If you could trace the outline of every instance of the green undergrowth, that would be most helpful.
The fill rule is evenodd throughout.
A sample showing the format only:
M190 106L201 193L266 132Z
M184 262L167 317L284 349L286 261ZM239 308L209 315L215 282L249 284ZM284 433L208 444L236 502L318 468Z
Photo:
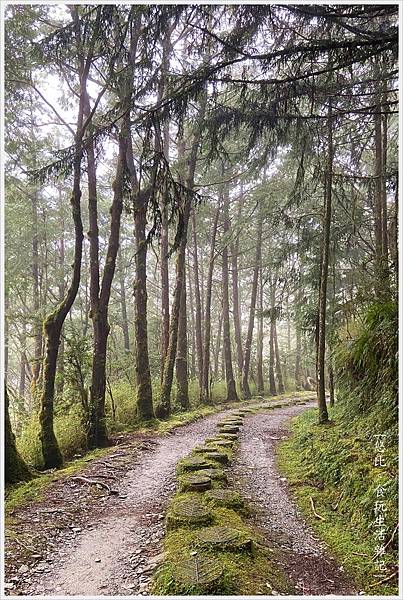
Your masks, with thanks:
M27 482L13 485L6 488L5 497L5 509L7 513L32 501L40 501L43 497L46 490L51 484L57 481L71 476L85 469L91 461L102 457L110 452L110 448L104 448L95 450L90 452L83 458L78 459L66 464L62 469L56 470L49 473L38 473L38 476Z
M386 549L386 554L380 559L385 561L385 573L379 571L374 560L380 542L376 540L375 533L380 530L376 526L374 510L379 485L384 489L385 522L387 530L383 546L390 540L397 524L398 514L397 509L398 505L396 447L386 439L386 449L383 455L387 468L376 467L374 463L376 453L373 434L378 432L373 429L372 417L351 419L347 422L343 417L345 408L338 406L330 412L331 422L328 426L317 425L317 413L316 409L308 410L293 420L291 437L280 445L278 456L278 464L281 471L287 478L297 503L307 520L326 543L339 562L355 581L359 591L376 596L397 594L396 577L383 584L377 583L396 572L397 554L397 533ZM314 510L324 519L314 516Z

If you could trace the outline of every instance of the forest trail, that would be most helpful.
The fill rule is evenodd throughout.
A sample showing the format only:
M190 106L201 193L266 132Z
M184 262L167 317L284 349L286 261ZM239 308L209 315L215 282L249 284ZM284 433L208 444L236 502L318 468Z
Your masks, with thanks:
M46 538L42 538L42 552L24 558L24 549L12 546L13 573L9 572L6 581L16 581L12 593L31 595L125 595L146 594L155 568L161 560L164 508L175 487L174 471L176 463L207 437L215 432L215 427L227 410L182 427L165 437L143 436L116 450L107 456L92 462L90 468L79 475L90 478L113 463L112 483L107 483L119 493L111 495L100 493L96 499L88 497L90 486L67 479L55 484L57 496L15 511L14 518L28 525L31 536L36 528L43 533L52 522ZM235 481L259 508L257 522L270 544L279 545L290 578L300 593L321 594L326 590L339 593L354 593L334 561L326 556L322 544L314 538L304 521L298 515L274 466L274 443L285 434L284 422L307 408L302 405L273 409L270 413L247 417L232 471ZM67 523L55 532L55 511L67 516ZM69 515L72 502L77 512Z
M248 497L256 512L255 522L262 535L280 552L282 569L286 571L290 580L295 587L297 595L356 595L354 588L334 559L329 556L325 548L325 544L317 539L303 518L299 515L295 505L290 496L285 478L280 475L276 466L276 445L290 433L287 424L290 418L301 412L301 406L289 406L266 413L252 415L246 419L239 438L240 448L235 459L233 469L236 485L244 496Z

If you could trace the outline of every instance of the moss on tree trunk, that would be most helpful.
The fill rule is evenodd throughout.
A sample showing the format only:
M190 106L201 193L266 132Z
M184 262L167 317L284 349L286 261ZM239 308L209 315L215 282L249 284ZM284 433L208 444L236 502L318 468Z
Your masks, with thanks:
M9 414L9 403L7 389L5 385L5 483L10 484L17 483L21 481L27 481L33 477L33 475L17 450L15 438L11 425Z

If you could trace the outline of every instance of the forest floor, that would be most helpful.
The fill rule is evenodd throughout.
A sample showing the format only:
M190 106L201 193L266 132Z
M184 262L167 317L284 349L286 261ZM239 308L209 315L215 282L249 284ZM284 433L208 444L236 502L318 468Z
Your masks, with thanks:
M8 512L6 528L6 578L8 593L15 595L78 595L82 596L147 594L153 573L163 558L162 540L164 532L163 521L166 503L175 490L175 466L178 461L215 432L216 425L230 409L181 427L162 437L155 434L134 433L124 438L122 443L103 456L94 460L78 474L53 482L40 497ZM275 445L288 434L287 421L308 407L303 405L292 405L246 417L232 471L233 483L256 508L255 523L268 542L280 552L279 565L288 575L298 595L355 594L354 587L299 514L288 491L286 482L275 466ZM94 479L106 487L90 485Z

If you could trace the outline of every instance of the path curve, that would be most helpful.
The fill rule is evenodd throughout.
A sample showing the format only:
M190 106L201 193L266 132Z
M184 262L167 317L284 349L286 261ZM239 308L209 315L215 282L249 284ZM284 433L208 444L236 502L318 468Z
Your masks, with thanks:
M118 489L118 495L102 495L93 501L88 497L97 490L92 486L81 485L69 479L55 483L53 491L47 490L45 501L33 503L15 512L26 532L50 528L41 555L32 555L25 562L20 552L9 571L16 576L7 579L15 582L11 594L55 596L117 596L147 594L153 571L162 559L163 518L166 505L175 488L175 468L177 461L188 454L195 446L216 433L216 425L224 415L235 409L228 409L181 427L164 437L134 435L122 449L118 447L105 457L91 462L88 470L80 474L90 478L97 473L111 473L107 484ZM276 544L283 551L281 568L285 569L299 594L354 594L352 587L299 515L274 464L275 445L280 437L286 435L285 422L308 407L295 405L245 417L238 450L231 473L237 486L259 507L256 523L270 544ZM65 511L66 515L57 532L56 515Z
M178 460L187 455L195 446L216 433L216 423L231 410L228 409L183 426L166 436L152 438L146 447L146 451L135 457L139 463L123 475L124 479L112 483L119 488L119 495L105 497L107 507L94 515L89 511L87 522L71 528L73 532L63 533L53 552L47 552L37 567L22 565L18 573L16 588L25 595L75 595L86 596L147 594L153 570L161 559L161 540L163 536L163 515L168 498L175 492L175 467ZM68 484L64 481L64 495L70 494ZM105 464L107 457L93 463Z
M280 441L289 435L289 420L308 407L295 405L253 415L245 419L240 438L240 448L233 466L234 485L248 498L256 510L255 522L268 544L280 550L282 567L295 587L297 595L315 595L324 596L332 594L343 595L356 595L353 585L344 574L333 558L328 554L324 543L318 540L299 512L291 498L285 478L280 475L275 463L276 447Z

